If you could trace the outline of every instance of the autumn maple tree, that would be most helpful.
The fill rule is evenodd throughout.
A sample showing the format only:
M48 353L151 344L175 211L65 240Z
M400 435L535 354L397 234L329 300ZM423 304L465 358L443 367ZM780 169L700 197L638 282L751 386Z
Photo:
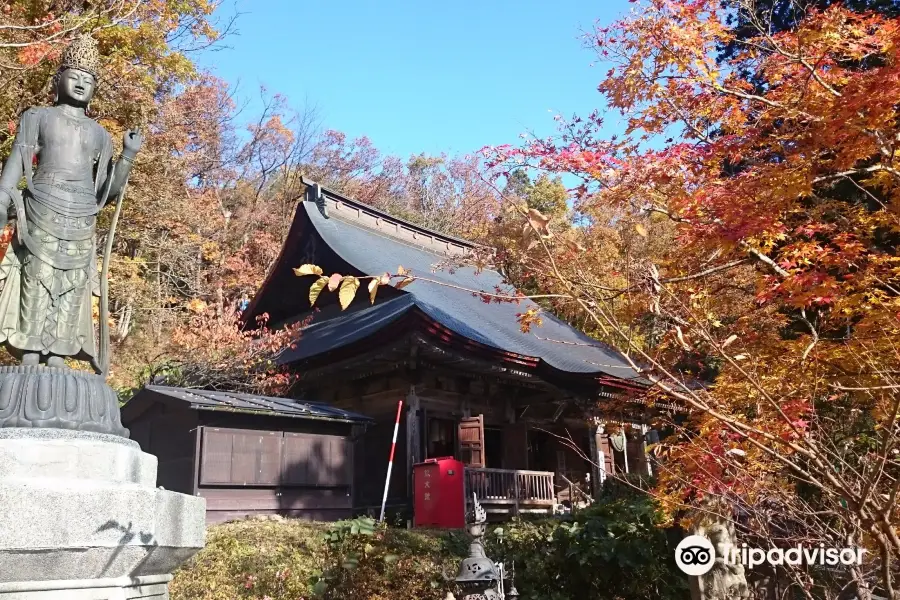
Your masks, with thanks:
M643 0L624 19L598 28L585 38L608 73L598 87L609 109L622 112L628 127L619 139L603 135L604 111L563 120L558 136L484 150L500 174L510 180L523 168L580 177L574 206L582 226L562 232L541 214L517 203L518 228L533 235L510 236L506 223L502 253L555 297L549 308L583 324L597 338L616 345L652 385L650 395L677 401L689 417L668 422L672 434L656 450L666 454L655 493L673 519L701 507L737 524L745 537L770 544L864 545L872 558L859 567L837 573L785 566L778 580L805 597L835 597L843 586L896 599L900 542L896 504L900 483L900 356L896 340L900 329L900 113L900 22L889 13L835 5L798 11L796 19L773 27L768 13L749 0Z

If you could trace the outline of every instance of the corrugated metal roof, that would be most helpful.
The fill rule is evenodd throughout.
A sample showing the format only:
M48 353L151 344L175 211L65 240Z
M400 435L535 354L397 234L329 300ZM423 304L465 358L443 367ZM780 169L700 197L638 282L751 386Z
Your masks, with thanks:
M214 391L153 385L148 385L145 389L189 403L192 408L203 410L221 410L283 416L305 419L336 421L354 423L363 423L373 421L369 417L320 403L311 402L230 392Z
M403 290L408 295L361 311L343 315L310 327L295 350L286 352L281 361L287 362L326 351L367 335L394 320L413 304L433 319L457 334L498 350L538 359L559 370L572 373L610 375L623 380L646 383L630 366L621 355L549 314L542 312L543 326L535 326L527 333L521 331L516 315L538 305L528 299L517 303L487 303L467 290L503 291L510 294L515 293L496 271L484 270L479 273L472 267L433 270L446 256L392 236L388 226L382 231L363 225L352 210L326 210L324 215L315 202L303 201L298 209L297 219L307 217L328 246L354 268L371 275L394 271L400 265L418 275L449 285L438 285L427 282L414 282ZM313 334L317 327L322 334L318 343L312 343L308 334Z

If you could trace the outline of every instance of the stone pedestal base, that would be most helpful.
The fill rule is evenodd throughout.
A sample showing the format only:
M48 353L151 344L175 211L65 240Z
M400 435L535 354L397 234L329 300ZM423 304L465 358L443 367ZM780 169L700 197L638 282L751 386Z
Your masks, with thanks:
M26 582L17 582L0 584L0 598L7 600L145 600L169 600L167 584L172 579L172 575L160 575L131 578Z
M0 427L21 428L59 428L109 434L126 437L130 434L121 424L117 396L101 376L65 368L56 368L43 365L17 366L0 366Z
M142 452L136 442L113 435L57 429L2 428L0 436L0 600L113 600L137 598L166 599L170 573L205 545L205 499L155 488L157 458Z

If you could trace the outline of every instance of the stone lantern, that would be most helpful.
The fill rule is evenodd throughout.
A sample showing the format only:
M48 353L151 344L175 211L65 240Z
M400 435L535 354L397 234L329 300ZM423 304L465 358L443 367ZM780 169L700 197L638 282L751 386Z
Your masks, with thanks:
M485 555L483 540L486 530L486 512L473 495L472 521L467 528L472 538L469 549L469 557L463 560L460 566L459 573L455 580L465 596L461 600L503 600L507 597L512 599L520 597L513 585L508 594L503 594L503 581L504 577L502 566L495 563Z

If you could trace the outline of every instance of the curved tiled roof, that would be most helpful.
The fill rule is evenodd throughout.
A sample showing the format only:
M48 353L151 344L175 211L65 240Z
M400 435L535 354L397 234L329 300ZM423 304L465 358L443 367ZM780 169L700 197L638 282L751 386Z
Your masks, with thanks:
M462 253L472 246L467 242L420 228L310 184L307 200L301 202L295 218L305 221L298 229L308 235L313 227L326 245L344 261L360 272L370 275L396 271L399 264L416 275L439 282L415 281L393 298L314 323L306 328L296 349L286 351L281 360L291 362L352 343L395 321L400 316L415 308L454 333L501 352L516 354L565 372L606 376L641 384L645 383L618 352L596 341L551 315L542 312L543 324L526 333L520 329L517 315L537 305L526 298L518 303L486 303L469 290L514 292L496 271L486 270L477 273L474 268L436 269L448 257Z

